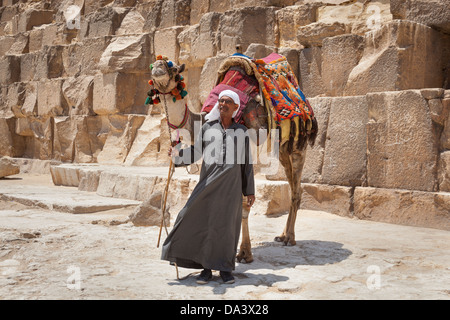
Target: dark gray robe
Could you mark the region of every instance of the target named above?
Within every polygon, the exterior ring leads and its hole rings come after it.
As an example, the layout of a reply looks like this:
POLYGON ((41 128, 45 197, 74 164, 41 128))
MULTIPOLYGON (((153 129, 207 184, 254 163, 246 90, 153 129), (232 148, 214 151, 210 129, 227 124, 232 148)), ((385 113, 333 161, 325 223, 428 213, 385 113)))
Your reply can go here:
POLYGON ((180 155, 174 160, 177 166, 189 164, 203 157, 202 166, 199 181, 183 209, 179 213, 173 228, 163 245, 161 258, 177 264, 179 267, 199 269, 204 268, 223 271, 232 271, 235 267, 235 257, 240 234, 242 211, 242 195, 253 195, 255 191, 253 169, 251 161, 249 141, 246 127, 235 122, 225 131, 220 122, 216 120, 204 124, 201 131, 201 137, 197 138, 195 145, 180 151, 180 155))

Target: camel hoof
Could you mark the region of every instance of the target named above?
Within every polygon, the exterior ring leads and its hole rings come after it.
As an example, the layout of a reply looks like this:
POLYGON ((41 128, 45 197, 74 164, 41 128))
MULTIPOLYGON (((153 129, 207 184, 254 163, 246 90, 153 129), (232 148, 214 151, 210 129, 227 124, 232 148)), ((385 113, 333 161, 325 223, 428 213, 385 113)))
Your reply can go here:
POLYGON ((281 242, 286 246, 294 246, 296 245, 296 241, 294 240, 290 240, 290 238, 286 236, 278 236, 273 239, 277 242, 281 242))
POLYGON ((243 261, 242 263, 246 263, 244 264, 250 263, 254 261, 252 254, 248 254, 245 252, 241 252, 236 256, 236 260, 241 263, 241 261, 243 261))

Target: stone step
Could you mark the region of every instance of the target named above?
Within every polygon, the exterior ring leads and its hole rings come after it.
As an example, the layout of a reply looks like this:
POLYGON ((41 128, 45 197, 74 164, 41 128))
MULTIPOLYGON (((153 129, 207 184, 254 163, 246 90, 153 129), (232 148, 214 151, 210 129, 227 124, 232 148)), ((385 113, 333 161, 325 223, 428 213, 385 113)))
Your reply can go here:
POLYGON ((77 214, 92 213, 109 210, 122 208, 139 205, 142 202, 132 200, 103 197, 91 192, 80 191, 74 188, 65 188, 48 186, 28 185, 12 185, 7 182, 0 181, 0 199, 6 201, 14 201, 25 205, 34 206, 56 211, 77 214))
MULTIPOLYGON (((450 230, 450 192, 430 192, 395 189, 363 187, 353 187, 323 184, 302 183, 303 191, 300 209, 317 210, 324 211, 346 217, 351 217, 366 220, 450 230)), ((144 201, 149 198, 151 194, 161 191, 165 188, 167 181, 168 167, 140 167, 112 166, 93 164, 63 164, 51 167, 52 178, 55 184, 76 186, 81 190, 95 191, 98 195, 144 201)), ((255 179, 257 200, 250 214, 279 214, 288 212, 290 204, 290 189, 287 181, 272 181, 261 178, 257 175, 255 179)), ((198 175, 190 174, 183 168, 177 168, 172 178, 168 195, 168 203, 175 215, 184 205, 198 181, 198 175)))
MULTIPOLYGON (((55 166, 51 166, 50 170, 54 184, 60 186, 69 186, 76 187, 80 190, 94 192, 100 196, 143 201, 147 200, 152 194, 165 189, 168 176, 168 167, 145 167, 110 165, 88 164, 62 164, 55 166)), ((258 201, 253 211, 264 214, 273 214, 284 213, 288 211, 290 202, 289 193, 289 186, 287 181, 270 181, 263 179, 255 179, 258 201)), ((198 174, 189 174, 185 168, 176 168, 169 185, 168 203, 174 212, 181 209, 189 197, 198 181, 198 174)))

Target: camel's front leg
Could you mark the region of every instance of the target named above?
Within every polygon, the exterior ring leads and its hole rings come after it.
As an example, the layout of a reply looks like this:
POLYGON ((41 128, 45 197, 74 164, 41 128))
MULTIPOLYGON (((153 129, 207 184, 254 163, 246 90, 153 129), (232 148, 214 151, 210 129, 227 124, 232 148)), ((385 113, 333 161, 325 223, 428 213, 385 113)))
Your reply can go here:
POLYGON ((253 256, 251 250, 251 243, 249 233, 248 220, 250 209, 247 205, 246 199, 244 196, 243 201, 242 208, 242 238, 239 252, 237 256, 237 261, 240 262, 243 260, 247 263, 251 263, 253 260, 253 256))
MULTIPOLYGON (((281 236, 275 237, 275 241, 282 242, 286 245, 290 245, 294 246, 296 244, 295 237, 295 224, 297 213, 300 203, 300 198, 298 197, 296 198, 291 199, 291 203, 290 207, 289 214, 284 230, 281 236)), ((300 196, 301 198, 301 193, 300 196)))

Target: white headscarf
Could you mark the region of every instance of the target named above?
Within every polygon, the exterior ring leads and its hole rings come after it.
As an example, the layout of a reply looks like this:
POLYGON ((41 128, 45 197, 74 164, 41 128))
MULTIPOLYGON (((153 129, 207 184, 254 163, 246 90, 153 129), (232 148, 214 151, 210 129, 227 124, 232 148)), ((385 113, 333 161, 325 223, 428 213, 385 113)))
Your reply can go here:
MULTIPOLYGON (((217 99, 219 100, 224 96, 230 97, 238 107, 234 113, 233 112, 232 118, 234 118, 238 112, 239 110, 240 104, 240 100, 238 94, 233 91, 229 90, 224 90, 219 94, 219 98, 217 99)), ((219 103, 218 100, 212 109, 205 117, 205 118, 208 122, 211 121, 217 120, 220 118, 219 103)))

